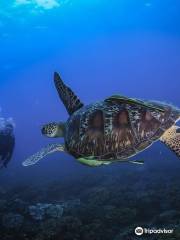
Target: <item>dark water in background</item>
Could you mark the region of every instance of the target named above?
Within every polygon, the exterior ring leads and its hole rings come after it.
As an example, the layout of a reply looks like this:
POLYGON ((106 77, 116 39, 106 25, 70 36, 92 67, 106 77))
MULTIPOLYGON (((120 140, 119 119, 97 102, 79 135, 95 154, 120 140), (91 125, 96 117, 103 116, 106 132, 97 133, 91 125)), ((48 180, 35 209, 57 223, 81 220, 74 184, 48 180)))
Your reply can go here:
POLYGON ((180 239, 180 225, 179 221, 180 211, 180 182, 179 178, 180 162, 176 156, 160 143, 156 143, 149 149, 139 155, 134 159, 144 159, 146 163, 142 166, 127 164, 115 164, 110 166, 93 169, 78 164, 72 157, 62 153, 51 155, 38 164, 28 168, 22 168, 21 163, 25 158, 38 150, 44 145, 62 140, 47 139, 41 136, 40 129, 41 125, 50 121, 66 120, 68 116, 63 105, 59 100, 53 84, 53 74, 55 70, 59 72, 67 85, 71 87, 84 103, 91 103, 117 93, 133 97, 165 101, 180 106, 179 90, 180 82, 180 1, 130 1, 84 1, 80 0, 58 1, 24 1, 11 1, 0 2, 0 102, 3 117, 13 117, 15 124, 16 146, 13 158, 7 169, 1 171, 0 176, 1 187, 0 194, 4 204, 0 203, 1 229, 0 235, 2 239, 88 239, 110 239, 115 240, 136 239, 133 233, 135 225, 173 228, 177 230, 175 236, 150 235, 150 239, 180 239), (70 198, 81 203, 72 205, 70 210, 65 211, 61 219, 45 218, 41 221, 34 220, 26 211, 30 205, 40 203, 68 202, 70 198), (19 214, 25 219, 18 227, 13 225, 14 217, 7 217, 8 213, 19 214), (21 207, 17 207, 15 199, 19 199, 25 203, 18 203, 21 207))

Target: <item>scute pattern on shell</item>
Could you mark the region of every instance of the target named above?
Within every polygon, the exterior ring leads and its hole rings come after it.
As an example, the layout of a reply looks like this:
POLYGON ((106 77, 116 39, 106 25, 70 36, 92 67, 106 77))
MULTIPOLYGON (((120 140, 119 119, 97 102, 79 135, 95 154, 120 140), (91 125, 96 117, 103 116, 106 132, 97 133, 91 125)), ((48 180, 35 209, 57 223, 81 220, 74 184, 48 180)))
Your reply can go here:
POLYGON ((165 131, 175 123, 180 114, 179 110, 167 105, 150 102, 157 106, 163 106, 166 112, 162 112, 152 109, 150 110, 145 107, 136 105, 112 103, 108 102, 99 102, 94 104, 84 107, 75 112, 68 120, 67 125, 65 141, 67 150, 76 157, 85 156, 93 156, 98 159, 109 159, 113 160, 118 159, 124 159, 136 154, 138 152, 143 150, 151 145, 155 141, 159 139, 165 131))

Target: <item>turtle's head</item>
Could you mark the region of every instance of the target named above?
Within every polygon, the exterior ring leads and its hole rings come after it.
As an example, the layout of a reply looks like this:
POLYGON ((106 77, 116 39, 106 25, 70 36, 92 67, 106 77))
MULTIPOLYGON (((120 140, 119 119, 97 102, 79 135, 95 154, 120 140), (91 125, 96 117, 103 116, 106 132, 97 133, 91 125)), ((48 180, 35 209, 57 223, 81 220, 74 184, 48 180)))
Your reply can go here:
POLYGON ((43 125, 42 129, 41 130, 42 134, 48 137, 53 138, 60 137, 64 137, 65 128, 65 124, 61 122, 62 123, 57 123, 53 122, 48 124, 43 125))

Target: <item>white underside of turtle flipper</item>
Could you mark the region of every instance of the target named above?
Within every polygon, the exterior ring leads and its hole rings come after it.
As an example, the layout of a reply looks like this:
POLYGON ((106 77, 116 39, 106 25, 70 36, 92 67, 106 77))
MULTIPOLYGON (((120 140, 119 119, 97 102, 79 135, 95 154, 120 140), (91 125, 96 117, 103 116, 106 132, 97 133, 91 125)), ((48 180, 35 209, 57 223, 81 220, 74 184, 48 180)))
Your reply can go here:
POLYGON ((43 148, 39 151, 25 160, 22 164, 24 166, 28 166, 33 165, 40 161, 42 159, 49 154, 54 153, 52 152, 65 151, 65 147, 63 145, 59 144, 51 144, 43 148))

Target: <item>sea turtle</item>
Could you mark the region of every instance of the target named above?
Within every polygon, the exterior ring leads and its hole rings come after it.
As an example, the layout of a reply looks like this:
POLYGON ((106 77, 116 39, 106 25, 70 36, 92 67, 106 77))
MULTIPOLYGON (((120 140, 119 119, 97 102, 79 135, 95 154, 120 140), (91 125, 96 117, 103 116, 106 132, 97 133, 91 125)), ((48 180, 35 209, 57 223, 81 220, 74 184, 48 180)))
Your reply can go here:
POLYGON ((64 137, 65 143, 64 145, 58 144, 51 144, 41 150, 23 162, 23 166, 28 166, 36 163, 47 155, 57 151, 64 151, 72 155, 81 163, 90 166, 95 166, 106 165, 115 162, 128 162, 140 164, 143 164, 143 161, 134 161, 129 158, 144 150, 150 146, 156 141, 159 140, 164 143, 180 157, 180 128, 174 124, 180 119, 180 109, 166 103, 155 101, 145 101, 126 97, 119 95, 114 95, 102 101, 85 106, 78 98, 69 87, 64 84, 58 73, 54 72, 54 82, 60 98, 64 104, 70 116, 66 123, 57 123, 53 122, 45 125, 42 128, 42 134, 48 137, 54 138, 59 137, 64 137))

